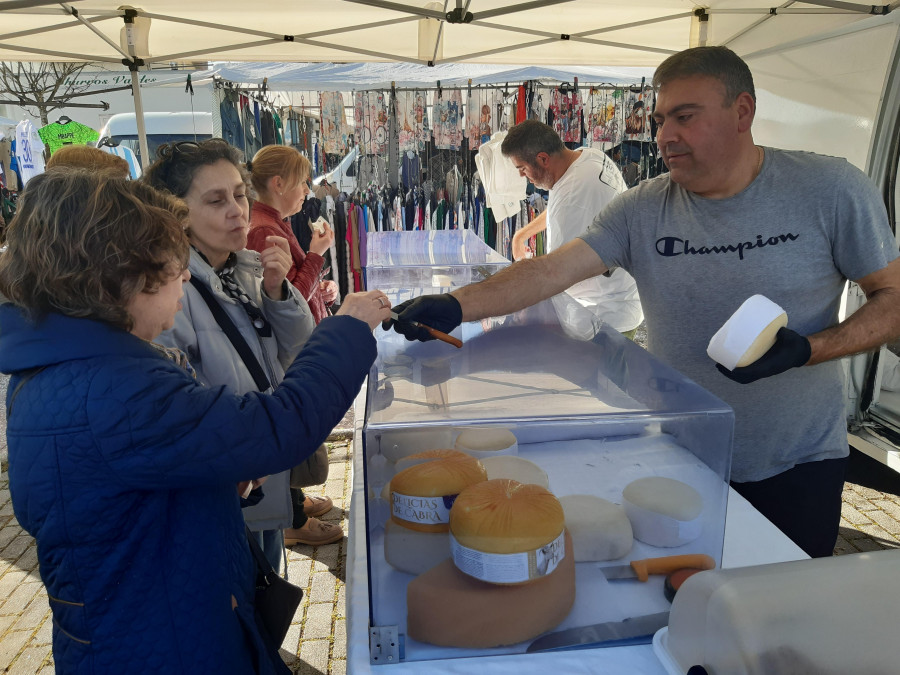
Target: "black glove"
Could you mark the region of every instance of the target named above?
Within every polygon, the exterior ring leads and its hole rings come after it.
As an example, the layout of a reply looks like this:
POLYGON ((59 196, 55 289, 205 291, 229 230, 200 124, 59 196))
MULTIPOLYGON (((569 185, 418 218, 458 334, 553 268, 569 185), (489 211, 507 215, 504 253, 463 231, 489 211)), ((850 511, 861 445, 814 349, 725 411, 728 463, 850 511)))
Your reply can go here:
POLYGON ((398 315, 399 321, 388 319, 381 323, 385 331, 393 327, 395 331, 410 340, 428 341, 434 339, 426 330, 410 322, 419 322, 442 332, 448 333, 460 325, 462 321, 462 309, 457 299, 448 293, 444 294, 420 296, 392 307, 392 311, 398 315))
POLYGON ((777 332, 775 344, 757 361, 745 367, 729 370, 717 363, 718 370, 728 378, 742 384, 747 384, 763 378, 779 374, 795 367, 800 367, 806 364, 811 356, 811 347, 808 339, 787 328, 783 327, 777 332))

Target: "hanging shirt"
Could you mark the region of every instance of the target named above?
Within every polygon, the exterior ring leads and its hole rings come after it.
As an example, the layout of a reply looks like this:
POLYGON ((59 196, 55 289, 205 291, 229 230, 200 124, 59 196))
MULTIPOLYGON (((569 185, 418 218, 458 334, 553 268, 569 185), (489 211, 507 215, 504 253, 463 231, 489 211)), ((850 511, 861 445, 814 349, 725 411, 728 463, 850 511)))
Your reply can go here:
POLYGON ((16 156, 19 176, 24 187, 33 176, 43 173, 45 166, 43 155, 45 147, 33 125, 30 120, 24 120, 16 126, 16 156))
POLYGON ((484 90, 476 90, 469 95, 466 111, 466 133, 469 143, 469 149, 476 149, 483 143, 489 141, 493 132, 499 130, 499 123, 503 113, 503 95, 497 90, 482 89, 484 90))
POLYGON ((399 137, 399 148, 400 152, 409 151, 417 152, 424 151, 427 144, 431 139, 431 133, 426 114, 426 100, 424 90, 397 92, 395 98, 395 111, 399 137))
POLYGON ((348 143, 348 132, 345 118, 343 97, 341 92, 320 92, 320 120, 323 146, 325 154, 338 154, 343 153, 348 143))
POLYGON ((581 116, 583 107, 580 92, 573 90, 560 91, 557 87, 551 93, 551 100, 549 108, 552 115, 552 126, 564 142, 580 143, 582 139, 582 131, 581 116))
POLYGON ((99 133, 91 128, 74 121, 70 120, 66 123, 55 122, 41 128, 38 133, 42 142, 49 150, 51 155, 65 145, 87 145, 85 144, 99 140, 99 133))
POLYGON ((128 162, 130 176, 131 180, 140 178, 142 174, 142 170, 134 152, 129 148, 121 145, 115 146, 102 145, 99 149, 110 154, 115 155, 124 159, 128 162))
POLYGON ((585 106, 587 131, 587 143, 592 147, 607 150, 622 142, 624 133, 624 115, 622 110, 623 90, 619 89, 593 89, 590 94, 589 101, 585 106))
POLYGON ((496 132, 487 143, 483 144, 477 154, 475 160, 486 194, 487 206, 492 209, 495 218, 499 220, 520 213, 520 201, 526 197, 527 179, 520 174, 509 157, 503 155, 500 150, 501 143, 506 136, 506 132, 496 132))
POLYGON ((652 140, 648 106, 649 99, 645 101, 643 94, 627 91, 624 103, 624 139, 644 143, 648 143, 652 140))
POLYGON ((3 169, 5 180, 5 184, 8 190, 18 191, 18 181, 16 173, 12 169, 12 145, 10 139, 3 137, 0 141, 0 165, 3 169))
POLYGON ((358 145, 362 155, 385 155, 387 151, 388 125, 388 113, 384 94, 376 91, 359 91, 354 93, 354 116, 358 145))
POLYGON ((432 125, 435 147, 442 149, 458 150, 462 144, 463 132, 463 109, 460 89, 451 89, 439 92, 435 91, 433 98, 432 113, 432 125))

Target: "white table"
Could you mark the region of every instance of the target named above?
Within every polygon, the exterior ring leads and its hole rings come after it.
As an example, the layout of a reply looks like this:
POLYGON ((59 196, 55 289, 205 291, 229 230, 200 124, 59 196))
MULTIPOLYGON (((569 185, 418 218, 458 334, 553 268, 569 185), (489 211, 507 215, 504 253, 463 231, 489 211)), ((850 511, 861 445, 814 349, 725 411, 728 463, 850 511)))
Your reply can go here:
MULTIPOLYGON (((529 654, 518 654, 408 662, 375 666, 370 665, 368 625, 369 607, 365 512, 365 487, 363 483, 362 427, 364 420, 364 394, 357 398, 355 414, 356 424, 353 448, 353 488, 350 507, 350 529, 347 562, 347 668, 349 673, 376 673, 380 675, 419 675, 425 673, 443 673, 465 675, 548 673, 598 675, 666 675, 666 671, 656 657, 650 645, 529 654)), ((803 559, 809 557, 737 493, 730 489, 725 528, 722 568, 727 568, 803 559)))

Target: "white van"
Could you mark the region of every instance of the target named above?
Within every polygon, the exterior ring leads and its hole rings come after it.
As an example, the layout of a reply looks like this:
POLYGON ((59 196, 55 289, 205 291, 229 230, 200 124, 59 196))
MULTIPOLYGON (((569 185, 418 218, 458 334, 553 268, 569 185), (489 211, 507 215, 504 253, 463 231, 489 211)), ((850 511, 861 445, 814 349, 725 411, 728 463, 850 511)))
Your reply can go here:
MULTIPOLYGON (((213 131, 212 114, 208 112, 148 112, 144 114, 144 120, 151 163, 155 157, 157 148, 164 143, 182 141, 198 141, 211 138, 213 131)), ((104 138, 108 138, 115 143, 132 149, 140 162, 141 161, 135 113, 121 113, 112 116, 101 130, 99 144, 104 138)))

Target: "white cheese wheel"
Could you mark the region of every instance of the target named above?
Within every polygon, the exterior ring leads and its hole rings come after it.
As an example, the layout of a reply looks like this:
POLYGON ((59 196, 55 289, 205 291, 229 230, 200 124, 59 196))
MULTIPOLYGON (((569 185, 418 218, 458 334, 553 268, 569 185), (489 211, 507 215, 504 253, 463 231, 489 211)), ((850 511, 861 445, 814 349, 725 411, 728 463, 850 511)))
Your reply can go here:
POLYGON ((471 427, 462 430, 456 439, 454 446, 457 449, 480 459, 493 456, 506 455, 516 455, 518 450, 517 440, 514 434, 507 429, 494 427, 471 427))
POLYGON ((400 571, 415 575, 421 574, 450 557, 449 535, 445 532, 419 532, 399 525, 389 520, 385 525, 384 548, 385 559, 391 566, 400 571))
POLYGON ((506 478, 526 484, 534 484, 549 489, 549 479, 546 473, 538 465, 531 461, 517 456, 504 455, 483 458, 482 463, 487 471, 488 479, 506 478))
POLYGON ((449 448, 453 446, 452 427, 442 427, 438 428, 429 428, 393 429, 382 432, 376 436, 381 452, 388 461, 395 462, 404 457, 426 450, 434 448, 449 448))
POLYGON ((631 550, 634 538, 631 523, 622 507, 606 500, 592 495, 579 494, 559 498, 565 514, 566 527, 572 535, 576 562, 613 560, 624 556, 631 550))
POLYGON ((701 495, 692 487, 680 481, 660 476, 652 476, 636 480, 626 486, 623 492, 623 505, 633 528, 634 538, 651 545, 665 547, 679 546, 698 538, 702 531, 702 517, 703 503, 701 495))
POLYGON ((557 627, 570 612, 575 600, 575 565, 570 536, 566 533, 565 545, 566 555, 553 572, 539 580, 524 585, 498 585, 480 581, 459 571, 449 559, 410 581, 407 587, 407 633, 412 639, 436 645, 469 648, 488 648, 516 644, 536 637, 557 627))
POLYGON ((732 370, 737 367, 744 367, 754 362, 764 355, 774 345, 778 330, 787 325, 788 318, 784 310, 778 305, 762 295, 754 295, 747 299, 710 340, 707 350, 708 355, 727 369, 732 370))

